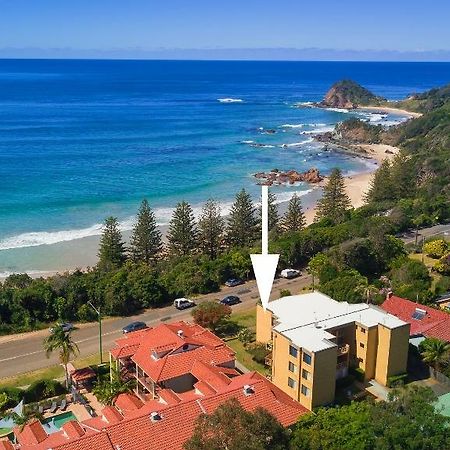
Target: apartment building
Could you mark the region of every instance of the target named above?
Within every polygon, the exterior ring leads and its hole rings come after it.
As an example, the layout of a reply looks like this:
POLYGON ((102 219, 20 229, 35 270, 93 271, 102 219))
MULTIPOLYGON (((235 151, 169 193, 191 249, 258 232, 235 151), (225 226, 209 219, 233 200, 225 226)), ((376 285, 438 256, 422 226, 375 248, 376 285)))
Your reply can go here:
POLYGON ((305 294, 285 297, 269 302, 267 310, 257 305, 257 340, 266 343, 272 347, 272 382, 294 399, 310 410, 318 406, 329 404, 334 401, 336 380, 347 376, 350 367, 361 368, 367 381, 373 379, 385 386, 389 377, 406 372, 408 350, 409 324, 373 305, 338 302, 319 292, 305 294))

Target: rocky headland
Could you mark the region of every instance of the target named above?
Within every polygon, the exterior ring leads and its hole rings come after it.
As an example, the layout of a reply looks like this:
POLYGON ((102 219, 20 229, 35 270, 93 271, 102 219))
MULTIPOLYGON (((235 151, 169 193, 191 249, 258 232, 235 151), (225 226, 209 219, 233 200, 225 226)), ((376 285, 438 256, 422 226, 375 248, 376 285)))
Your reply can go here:
POLYGON ((258 185, 265 185, 269 186, 276 185, 284 185, 288 184, 290 185, 294 184, 298 182, 305 182, 314 184, 321 182, 324 178, 320 173, 317 168, 311 168, 305 172, 299 172, 295 170, 281 171, 278 169, 273 169, 268 172, 259 172, 253 175, 255 178, 259 180, 258 185))

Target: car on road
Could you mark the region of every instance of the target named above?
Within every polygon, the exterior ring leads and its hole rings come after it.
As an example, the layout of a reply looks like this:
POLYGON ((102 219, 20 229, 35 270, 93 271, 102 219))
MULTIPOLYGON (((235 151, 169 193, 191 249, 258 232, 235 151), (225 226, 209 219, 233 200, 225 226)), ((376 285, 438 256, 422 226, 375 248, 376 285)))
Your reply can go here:
POLYGON ((283 278, 290 279, 295 278, 301 275, 301 272, 298 270, 290 268, 289 268, 281 271, 280 276, 283 278))
POLYGON ((146 324, 146 323, 140 321, 136 321, 129 324, 122 328, 122 332, 125 334, 145 329, 149 328, 148 327, 146 324))
POLYGON ((231 278, 226 281, 225 284, 228 287, 234 287, 239 285, 244 284, 244 281, 240 279, 236 278, 231 278))
POLYGON ((181 310, 187 309, 192 307, 196 306, 195 302, 192 300, 185 298, 179 298, 175 300, 174 300, 173 304, 176 309, 181 310))
POLYGON ((230 306, 241 303, 241 301, 239 297, 238 296, 230 295, 225 297, 219 302, 222 304, 230 306))
POLYGON ((55 326, 50 328, 49 330, 52 334, 56 329, 57 327, 61 327, 64 332, 68 332, 74 329, 74 325, 71 323, 57 323, 55 326))

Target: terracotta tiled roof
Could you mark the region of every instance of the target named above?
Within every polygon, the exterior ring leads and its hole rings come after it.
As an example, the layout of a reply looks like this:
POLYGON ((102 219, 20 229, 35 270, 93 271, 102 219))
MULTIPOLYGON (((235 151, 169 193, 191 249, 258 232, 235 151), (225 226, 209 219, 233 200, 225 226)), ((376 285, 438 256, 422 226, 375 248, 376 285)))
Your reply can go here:
POLYGON ((14 450, 14 448, 12 444, 9 440, 0 440, 0 450, 14 450))
POLYGON ((18 427, 14 428, 14 433, 19 443, 23 445, 35 445, 40 443, 44 441, 48 436, 43 427, 40 421, 34 420, 25 426, 22 430, 18 427))
POLYGON ((66 436, 70 439, 77 438, 82 436, 86 433, 85 432, 80 425, 76 420, 72 420, 68 422, 67 422, 61 427, 66 436))
POLYGON ((143 402, 133 394, 123 393, 118 396, 115 401, 115 406, 120 410, 125 413, 125 412, 137 410, 143 406, 143 402))
POLYGON ((422 335, 428 337, 435 337, 450 342, 450 314, 440 310, 396 296, 392 295, 385 300, 381 306, 387 312, 396 316, 403 321, 410 323, 410 336, 422 335), (425 316, 419 320, 412 317, 417 308, 425 311, 425 316))
POLYGON ((113 446, 107 433, 103 433, 98 433, 86 435, 76 440, 53 447, 52 450, 117 450, 117 447, 113 446))

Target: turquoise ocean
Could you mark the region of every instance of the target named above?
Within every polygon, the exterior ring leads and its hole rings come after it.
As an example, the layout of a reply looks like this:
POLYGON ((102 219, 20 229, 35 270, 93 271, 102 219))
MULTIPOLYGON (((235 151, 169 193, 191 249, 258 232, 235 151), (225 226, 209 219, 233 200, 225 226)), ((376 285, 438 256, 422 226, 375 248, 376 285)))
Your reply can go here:
MULTIPOLYGON (((145 196, 154 208, 159 224, 167 224, 173 208, 179 200, 188 200, 198 212, 205 199, 214 198, 221 203, 225 215, 236 192, 244 186, 258 200, 259 190, 251 174, 275 168, 305 170, 315 166, 325 175, 334 167, 339 167, 347 174, 373 170, 373 163, 334 152, 324 152, 323 145, 313 142, 314 135, 332 129, 335 124, 353 115, 374 123, 390 126, 406 119, 400 115, 308 108, 308 102, 320 100, 334 81, 344 78, 354 79, 378 94, 394 100, 450 82, 450 63, 261 62, 40 60, 0 60, 0 275, 18 271, 41 272, 74 268, 95 263, 95 248, 103 219, 110 215, 118 216, 124 231, 129 230, 140 202, 145 196)), ((279 202, 287 201, 294 191, 302 195, 306 205, 315 196, 311 186, 300 184, 295 186, 273 188, 279 202)))

